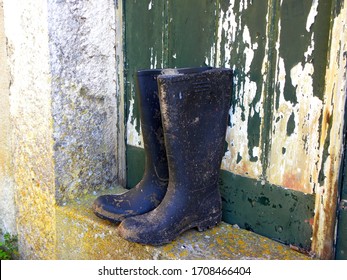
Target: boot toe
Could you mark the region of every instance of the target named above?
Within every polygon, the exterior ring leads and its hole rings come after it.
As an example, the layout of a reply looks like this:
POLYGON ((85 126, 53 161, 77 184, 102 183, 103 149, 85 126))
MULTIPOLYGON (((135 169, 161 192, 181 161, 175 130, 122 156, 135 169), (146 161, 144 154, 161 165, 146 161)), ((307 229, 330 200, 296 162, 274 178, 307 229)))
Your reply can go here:
POLYGON ((123 220, 126 214, 121 207, 117 207, 115 198, 114 200, 111 195, 103 195, 96 198, 92 206, 92 207, 94 214, 100 218, 108 220, 112 222, 119 222, 123 220))
POLYGON ((164 244, 158 239, 160 239, 155 232, 155 225, 151 226, 148 222, 140 216, 145 216, 144 214, 139 216, 133 217, 128 218, 122 221, 118 227, 118 233, 122 238, 132 242, 149 245, 159 245, 164 244))
POLYGON ((143 229, 143 225, 140 220, 139 222, 137 218, 138 217, 131 217, 122 221, 118 227, 118 232, 121 237, 129 241, 140 243, 143 243, 138 241, 143 240, 141 232, 143 229))

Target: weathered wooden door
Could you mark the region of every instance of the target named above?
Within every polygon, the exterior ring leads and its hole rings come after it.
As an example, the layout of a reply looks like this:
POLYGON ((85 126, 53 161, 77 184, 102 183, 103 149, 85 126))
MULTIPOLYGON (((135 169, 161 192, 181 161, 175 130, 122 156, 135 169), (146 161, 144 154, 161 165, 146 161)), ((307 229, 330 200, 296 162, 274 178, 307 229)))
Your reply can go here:
MULTIPOLYGON (((234 91, 226 140, 226 150, 221 169, 220 184, 223 201, 223 217, 225 221, 308 251, 312 249, 312 240, 321 238, 315 224, 320 221, 313 215, 317 207, 317 194, 331 178, 326 174, 326 164, 332 160, 339 161, 339 157, 332 159, 329 152, 332 120, 325 105, 330 93, 326 93, 326 69, 328 61, 329 37, 334 7, 342 8, 342 1, 328 0, 255 0, 125 0, 124 5, 126 65, 125 64, 127 128, 127 181, 129 187, 134 186, 142 176, 144 158, 137 102, 135 97, 134 74, 136 70, 150 68, 203 66, 228 67, 235 69, 234 91)), ((327 251, 331 252, 334 214, 325 220, 327 229, 324 233, 330 241, 327 251)))
MULTIPOLYGON (((344 156, 344 166, 341 173, 341 184, 340 199, 338 209, 338 220, 337 229, 336 252, 336 259, 347 259, 347 143, 345 143, 344 156)), ((347 131, 345 126, 345 136, 347 131)))

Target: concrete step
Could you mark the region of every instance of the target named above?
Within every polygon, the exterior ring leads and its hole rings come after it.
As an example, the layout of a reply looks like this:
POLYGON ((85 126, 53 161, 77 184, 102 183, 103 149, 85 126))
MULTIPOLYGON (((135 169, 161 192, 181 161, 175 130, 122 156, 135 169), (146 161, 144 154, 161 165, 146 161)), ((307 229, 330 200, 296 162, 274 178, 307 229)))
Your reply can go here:
MULTIPOLYGON (((129 260, 150 260, 165 259, 174 260, 187 259, 191 260, 202 259, 215 259, 234 260, 255 259, 298 260, 311 259, 310 257, 294 250, 287 246, 249 231, 227 224, 223 222, 214 228, 203 232, 199 232, 194 229, 187 231, 176 240, 169 244, 162 246, 150 246, 133 243, 125 240, 118 236, 117 231, 117 225, 100 219, 95 216, 91 209, 92 202, 96 197, 96 195, 88 195, 82 200, 63 206, 56 207, 57 234, 56 259, 65 260, 80 260, 84 259, 93 260, 101 259, 118 260, 124 259, 129 260)), ((119 187, 108 192, 111 193, 120 193, 125 191, 123 188, 119 187)))

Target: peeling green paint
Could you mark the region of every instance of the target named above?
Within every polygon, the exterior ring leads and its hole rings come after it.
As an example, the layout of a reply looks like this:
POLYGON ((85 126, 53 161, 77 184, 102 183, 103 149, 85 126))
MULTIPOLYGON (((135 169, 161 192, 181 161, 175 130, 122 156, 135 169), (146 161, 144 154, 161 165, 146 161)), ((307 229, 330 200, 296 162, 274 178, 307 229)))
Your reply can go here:
POLYGON ((145 157, 144 150, 141 148, 129 145, 127 145, 127 150, 126 148, 127 157, 126 155, 127 161, 127 173, 126 171, 127 177, 127 187, 130 188, 134 187, 142 178, 144 171, 145 161, 145 157))
MULTIPOLYGON (((140 3, 134 0, 125 2, 132 9, 137 5, 147 6, 151 2, 151 10, 154 14, 145 11, 143 17, 153 16, 144 20, 140 29, 145 31, 132 31, 136 26, 126 24, 126 32, 132 36, 132 45, 125 45, 132 55, 127 55, 128 69, 132 71, 147 60, 164 67, 198 66, 204 64, 219 67, 229 67, 234 69, 234 93, 230 110, 230 116, 226 140, 226 152, 222 162, 222 173, 228 172, 239 179, 228 180, 225 196, 233 196, 233 187, 239 190, 238 183, 242 182, 250 187, 250 192, 256 192, 267 187, 273 190, 280 189, 283 193, 298 192, 298 198, 308 209, 295 202, 295 196, 276 195, 274 199, 286 199, 288 204, 283 203, 273 204, 271 197, 258 194, 242 205, 252 206, 250 213, 254 213, 255 220, 247 220, 244 216, 240 219, 246 228, 263 232, 263 228, 259 225, 261 218, 255 205, 275 209, 286 209, 287 213, 299 215, 298 219, 285 226, 277 224, 263 234, 308 248, 312 237, 312 222, 315 192, 323 190, 319 186, 326 186, 326 172, 332 157, 329 151, 332 120, 332 111, 327 119, 324 110, 329 93, 326 92, 326 75, 331 39, 331 9, 333 1, 313 0, 306 1, 294 0, 277 1, 273 0, 245 1, 228 0, 208 1, 155 1, 140 3), (153 55, 157 52, 135 54, 133 48, 141 41, 152 21, 163 23, 160 30, 148 40, 144 39, 144 45, 159 41, 162 45, 162 57, 153 55), (291 231, 294 227, 302 229, 305 235, 300 239, 301 231, 291 231), (244 182, 244 176, 251 178, 249 182, 244 182)), ((138 124, 137 104, 132 89, 127 92, 129 102, 134 102, 130 121, 138 124)), ((134 143, 129 141, 128 163, 135 162, 139 151, 134 151, 134 143)), ((266 212, 275 221, 287 216, 285 212, 280 211, 273 214, 266 212)), ((344 2, 336 0, 334 6, 334 13, 339 14, 344 2)), ((232 200, 226 199, 224 204, 232 209, 232 200)), ((128 172, 130 185, 137 183, 128 172)), ((132 10, 128 10, 125 14, 133 18, 132 10)), ((133 78, 128 74, 128 88, 133 78)), ((235 201, 241 201, 242 196, 235 196, 235 201)), ((139 135, 140 131, 137 126, 135 129, 139 135)), ((136 170, 138 178, 140 173, 136 170)))
MULTIPOLYGON (((283 2, 283 4, 280 10, 281 20, 281 32, 280 39, 279 56, 284 58, 284 62, 286 73, 290 73, 290 70, 297 64, 303 60, 303 55, 307 49, 311 42, 311 37, 306 30, 306 22, 313 1, 306 1, 288 0, 283 2), (295 46, 294 48, 293 42, 295 42, 295 46)), ((292 85, 290 75, 286 75, 286 80, 284 90, 284 97, 286 101, 290 101, 294 105, 298 102, 295 89, 292 85)))
POLYGON ((163 67, 166 62, 165 60, 167 49, 166 45, 165 32, 167 25, 164 12, 166 9, 167 1, 155 0, 149 0, 135 1, 124 1, 125 43, 126 48, 125 51, 126 58, 125 67, 125 83, 126 105, 127 141, 128 144, 141 147, 140 117, 137 99, 135 92, 135 72, 140 69, 159 68, 163 67))
POLYGON ((262 185, 260 181, 255 180, 233 174, 222 170, 220 178, 220 185, 223 201, 223 220, 232 224, 237 224, 241 227, 288 244, 292 244, 309 251, 311 245, 312 227, 311 223, 314 215, 314 195, 308 195, 269 184, 262 185))
POLYGON ((344 0, 336 0, 333 2, 335 2, 333 14, 335 18, 336 17, 339 16, 340 13, 344 6, 344 0))
MULTIPOLYGON (((236 224, 242 228, 247 229, 287 244, 291 244, 309 250, 310 248, 312 232, 312 227, 311 223, 314 215, 314 195, 308 195, 298 192, 286 189, 273 185, 245 177, 233 174, 222 169, 219 182, 222 195, 223 205, 223 220, 232 224, 236 224)), ((142 177, 144 169, 144 150, 136 147, 128 146, 128 156, 130 165, 128 171, 129 187, 134 186, 142 177)))
POLYGON ((289 118, 288 122, 287 123, 287 136, 291 136, 294 132, 295 128, 295 117, 294 113, 292 113, 289 118))
POLYGON ((313 74, 313 92, 315 96, 322 100, 324 99, 325 77, 326 73, 326 67, 328 58, 329 34, 331 27, 330 20, 332 1, 319 1, 318 9, 316 19, 312 27, 312 31, 314 34, 314 41, 315 43, 314 48, 314 52, 310 58, 315 66, 315 70, 313 74))
POLYGON ((266 16, 268 8, 268 1, 258 1, 254 2, 246 1, 242 2, 236 1, 219 1, 220 10, 219 15, 217 46, 217 57, 216 66, 232 67, 234 70, 234 94, 232 101, 230 114, 231 118, 227 133, 227 138, 228 146, 226 154, 223 160, 222 168, 226 170, 231 170, 239 174, 259 177, 262 173, 262 166, 261 162, 262 154, 261 149, 263 137, 264 113, 263 101, 264 97, 263 64, 266 54, 266 32, 267 20, 266 16))
POLYGON ((217 1, 201 0, 192 0, 188 1, 184 0, 176 0, 174 1, 168 1, 168 9, 166 17, 168 22, 168 47, 167 54, 168 63, 167 67, 184 67, 201 66, 205 64, 211 65, 211 61, 215 61, 215 53, 214 48, 216 32, 215 28, 217 20, 215 16, 215 12, 217 8, 217 1))
POLYGON ((336 257, 335 255, 335 259, 347 260, 347 242, 346 238, 347 234, 347 211, 345 210, 340 212, 339 219, 339 224, 337 234, 336 257))

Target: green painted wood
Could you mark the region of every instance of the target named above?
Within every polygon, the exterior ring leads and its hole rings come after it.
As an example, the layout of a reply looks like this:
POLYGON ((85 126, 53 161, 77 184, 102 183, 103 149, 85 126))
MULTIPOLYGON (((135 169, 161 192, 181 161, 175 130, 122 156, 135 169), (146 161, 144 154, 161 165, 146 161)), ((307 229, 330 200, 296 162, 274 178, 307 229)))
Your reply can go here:
POLYGON ((294 191, 258 181, 253 179, 232 174, 232 173, 222 170, 220 178, 220 185, 223 202, 223 220, 229 223, 238 225, 238 226, 277 240, 287 244, 292 244, 309 251, 311 244, 312 228, 311 223, 313 223, 315 195, 306 195, 301 192, 294 191))
MULTIPOLYGON (((254 147, 260 147, 269 142, 265 139, 261 139, 261 134, 264 138, 268 133, 267 121, 261 126, 261 115, 264 114, 266 119, 269 110, 265 110, 265 106, 257 110, 257 104, 264 101, 271 100, 271 96, 264 99, 263 95, 264 87, 273 83, 264 83, 262 71, 263 60, 268 53, 266 53, 267 16, 268 8, 268 0, 261 0, 253 1, 252 5, 248 5, 248 8, 243 10, 241 1, 235 1, 233 9, 234 18, 229 19, 230 15, 230 0, 218 0, 218 16, 223 18, 224 22, 218 22, 217 29, 221 30, 220 38, 216 38, 217 45, 216 47, 220 54, 220 58, 216 60, 216 66, 229 67, 234 69, 235 82, 231 108, 232 108, 231 114, 234 114, 237 109, 242 109, 242 120, 247 122, 248 153, 250 161, 254 162, 266 160, 265 152, 262 158, 253 155, 253 151, 254 147), (254 94, 254 97, 250 104, 245 104, 245 96, 245 92, 253 82, 256 86, 255 94, 246 92, 246 94, 254 94), (246 70, 248 57, 247 50, 251 49, 253 53, 253 57, 251 65, 246 70), (233 19, 236 25, 233 33, 225 31, 225 27, 230 28, 233 19), (250 39, 245 32, 246 25, 250 36, 250 39)), ((271 90, 267 90, 266 93, 271 94, 271 90)))
POLYGON ((135 87, 134 76, 135 72, 141 69, 160 68, 166 63, 167 51, 165 35, 166 18, 164 12, 166 9, 166 2, 161 0, 129 0, 124 1, 125 43, 125 54, 126 58, 125 65, 125 82, 126 110, 127 114, 126 123, 129 115, 130 101, 131 99, 135 100, 132 118, 137 120, 136 129, 140 133, 140 121, 137 98, 135 94, 135 87))
POLYGON ((339 213, 338 224, 337 236, 336 253, 336 259, 347 260, 347 199, 343 206, 343 209, 340 209, 339 213))
MULTIPOLYGON (((335 250, 335 258, 341 260, 347 260, 347 145, 345 141, 344 148, 344 157, 343 162, 340 169, 339 179, 340 195, 340 200, 338 208, 337 225, 336 245, 335 250)), ((344 135, 346 141, 347 138, 347 102, 345 105, 345 112, 344 135)), ((341 3, 338 0, 336 4, 337 6, 341 3)), ((336 13, 339 7, 336 7, 336 13)))
MULTIPOLYGON (((281 28, 280 39, 279 56, 283 58, 286 72, 289 73, 294 66, 301 62, 305 59, 304 55, 311 43, 311 34, 306 31, 306 24, 307 18, 313 1, 288 0, 283 2, 280 12, 281 28), (295 47, 293 46, 293 42, 295 42, 295 47)), ((284 97, 286 101, 290 101, 294 104, 298 103, 295 88, 292 84, 291 77, 289 74, 286 77, 286 81, 284 91, 284 97)), ((278 108, 278 102, 275 107, 278 108)))
POLYGON ((322 100, 324 99, 325 78, 327 61, 328 57, 329 45, 330 40, 329 39, 330 30, 331 26, 330 26, 332 3, 334 1, 320 1, 318 7, 318 13, 315 20, 315 24, 313 25, 312 30, 314 32, 315 48, 314 54, 311 58, 313 62, 315 69, 313 76, 313 89, 314 95, 318 97, 322 100))
POLYGON ((134 147, 136 146, 127 145, 127 167, 126 165, 127 171, 127 187, 130 188, 134 187, 142 178, 144 173, 145 161, 145 154, 143 149, 142 148, 134 147))
MULTIPOLYGON (((271 238, 287 244, 298 246, 306 250, 310 250, 312 231, 311 223, 314 215, 314 195, 306 195, 300 192, 293 191, 269 184, 262 185, 260 181, 237 175, 221 170, 219 184, 222 196, 223 206, 223 220, 228 223, 236 224, 240 227, 271 238)), ((143 149, 128 145, 129 157, 128 164, 128 172, 132 174, 130 179, 130 183, 133 187, 141 180, 144 169, 145 156, 143 149)))
MULTIPOLYGON (((167 20, 165 12, 167 9, 167 5, 166 1, 158 0, 129 0, 123 1, 125 29, 125 84, 125 107, 126 116, 125 121, 133 123, 138 134, 140 132, 140 117, 136 93, 135 76, 136 71, 141 69, 160 68, 167 64, 167 20), (130 101, 134 101, 132 109, 130 105, 130 101)), ((142 171, 138 172, 137 164, 143 166, 142 158, 137 159, 132 155, 137 153, 133 153, 132 146, 128 145, 126 150, 127 172, 127 187, 132 187, 136 185, 139 177, 142 177, 142 171)))
MULTIPOLYGON (((234 1, 234 18, 229 18, 231 0, 125 0, 124 4, 125 26, 125 64, 126 118, 129 117, 130 100, 135 100, 131 122, 137 120, 136 129, 139 133, 139 116, 134 87, 134 74, 136 70, 148 68, 177 67, 199 66, 204 65, 233 67, 235 71, 235 83, 231 114, 240 108, 245 112, 249 109, 247 115, 242 116, 242 120, 247 121, 248 153, 252 162, 260 162, 264 179, 268 165, 268 154, 271 148, 271 131, 274 108, 278 108, 278 100, 274 83, 276 58, 279 54, 285 61, 286 72, 290 73, 291 68, 304 59, 303 55, 311 43, 311 35, 314 34, 315 46, 314 56, 310 57, 314 64, 314 94, 322 100, 327 52, 327 38, 329 30, 329 12, 332 1, 320 1, 316 22, 310 32, 306 31, 306 19, 313 1, 284 0, 281 7, 279 1, 261 0, 254 1, 246 9, 242 9, 242 1, 234 1), (256 83, 256 92, 251 104, 244 104, 243 98, 245 85, 256 83), (254 58, 247 72, 245 68, 247 58, 246 51, 252 47, 254 58), (260 147, 262 151, 261 159, 253 156, 253 147, 260 147), (227 33, 225 29, 229 28, 233 19, 237 26, 233 34, 227 33), (251 43, 245 41, 244 26, 248 27, 251 43), (264 57, 269 61, 267 76, 263 72, 264 57), (281 43, 277 54, 276 43, 281 28, 280 39, 281 43), (261 102, 263 114, 255 107, 261 102), (296 42, 294 48, 292 42, 296 42)), ((222 171, 220 181, 223 198, 224 220, 285 243, 292 244, 308 250, 311 244, 314 195, 306 195, 269 184, 265 181, 259 181, 235 175, 226 171, 222 171)), ((127 186, 132 187, 141 179, 144 166, 144 150, 127 144, 127 186)), ((297 98, 288 73, 284 97, 295 105, 297 98)), ((291 133, 294 129, 289 122, 287 132, 291 133)))
POLYGON ((215 15, 218 2, 209 0, 170 0, 168 8, 168 17, 169 21, 168 30, 169 34, 168 41, 168 61, 169 67, 190 67, 201 66, 207 64, 211 64, 207 61, 214 55, 214 49, 216 34, 216 30, 215 30, 217 18, 215 15))

